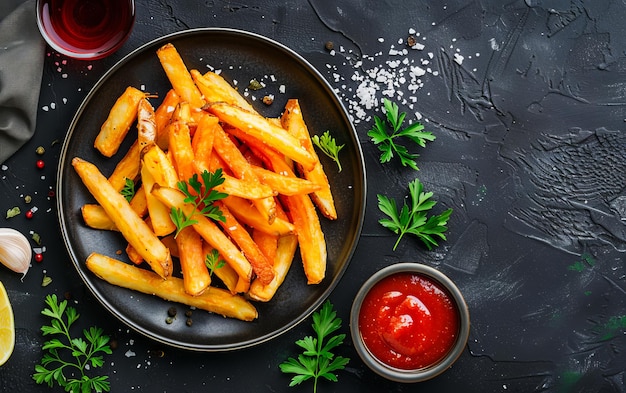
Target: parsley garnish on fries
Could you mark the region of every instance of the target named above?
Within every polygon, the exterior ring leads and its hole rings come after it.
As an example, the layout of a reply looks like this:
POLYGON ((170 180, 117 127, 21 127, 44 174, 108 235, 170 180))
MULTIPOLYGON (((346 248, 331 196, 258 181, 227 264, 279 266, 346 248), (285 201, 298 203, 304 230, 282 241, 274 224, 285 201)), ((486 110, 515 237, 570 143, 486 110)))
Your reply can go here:
POLYGON ((128 202, 130 202, 134 196, 136 191, 135 190, 135 185, 132 179, 126 178, 125 177, 125 181, 123 189, 122 188, 121 193, 128 202))
POLYGON ((345 146, 343 145, 337 145, 335 138, 331 136, 328 130, 323 133, 321 137, 317 135, 313 135, 311 139, 314 144, 325 154, 332 159, 336 163, 338 167, 338 171, 341 172, 342 168, 338 155, 340 150, 345 146))
MULTIPOLYGON (((224 181, 221 167, 214 172, 205 171, 201 174, 202 180, 202 184, 198 179, 197 173, 186 182, 182 181, 177 182, 177 187, 186 195, 185 202, 193 205, 195 209, 194 211, 208 218, 225 222, 225 217, 219 208, 212 203, 228 196, 228 194, 216 191, 214 187, 221 185, 224 181), (195 193, 192 193, 189 187, 190 185, 195 193)), ((187 216, 182 209, 172 207, 170 216, 177 228, 175 236, 179 234, 181 230, 188 226, 198 223, 193 217, 195 213, 187 216)))

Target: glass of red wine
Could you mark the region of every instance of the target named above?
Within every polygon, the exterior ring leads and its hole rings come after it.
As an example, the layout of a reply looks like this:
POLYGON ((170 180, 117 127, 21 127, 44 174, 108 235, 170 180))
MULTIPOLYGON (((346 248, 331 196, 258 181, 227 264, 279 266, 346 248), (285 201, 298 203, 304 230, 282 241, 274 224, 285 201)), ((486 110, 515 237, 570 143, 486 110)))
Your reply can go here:
POLYGON ((78 59, 87 60, 99 59, 107 56, 119 49, 131 33, 135 18, 135 7, 134 0, 37 0, 37 21, 40 32, 50 47, 59 53, 78 59))

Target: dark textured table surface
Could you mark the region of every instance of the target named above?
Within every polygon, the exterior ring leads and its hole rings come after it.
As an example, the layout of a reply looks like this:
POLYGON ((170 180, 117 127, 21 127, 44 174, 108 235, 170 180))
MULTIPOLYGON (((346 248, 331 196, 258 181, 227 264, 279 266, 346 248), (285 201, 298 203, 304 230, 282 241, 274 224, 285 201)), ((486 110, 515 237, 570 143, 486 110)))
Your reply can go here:
POLYGON ((40 326, 47 321, 40 313, 46 295, 70 296, 84 326, 101 326, 118 344, 101 371, 110 377, 112 392, 171 392, 312 391, 311 383, 289 389, 289 376, 281 373, 278 364, 300 352, 293 342, 310 333, 310 318, 284 334, 256 347, 225 353, 193 352, 172 348, 141 336, 109 314, 86 289, 70 261, 59 231, 54 193, 61 144, 77 108, 97 80, 122 57, 148 41, 170 33, 196 27, 230 27, 258 33, 286 45, 307 59, 328 80, 352 116, 364 154, 368 187, 366 215, 360 241, 345 274, 330 297, 343 321, 342 332, 348 333, 349 309, 357 289, 374 271, 398 261, 420 261, 447 273, 464 293, 473 321, 467 348, 452 369, 431 381, 413 385, 394 384, 375 375, 360 361, 349 339, 338 352, 352 359, 336 383, 321 382, 318 391, 553 392, 626 392, 626 273, 624 263, 626 244, 626 138, 622 131, 626 117, 626 63, 625 4, 620 1, 447 1, 306 1, 279 3, 275 1, 139 1, 134 32, 119 52, 106 59, 88 62, 73 60, 46 50, 36 134, 32 140, 2 165, 0 172, 0 209, 38 207, 32 219, 13 217, 2 225, 40 234, 45 253, 42 263, 34 263, 24 280, 7 269, 0 269, 0 279, 6 287, 15 312, 16 346, 10 361, 0 368, 0 390, 16 392, 49 391, 31 380, 34 367, 42 355, 40 326), (435 194, 441 208, 454 208, 446 241, 430 252, 415 238, 405 238, 394 252, 395 236, 378 224, 377 192, 397 198, 405 197, 407 183, 417 177, 435 194), (366 135, 380 109, 382 97, 392 97, 412 121, 419 120, 438 137, 419 152, 418 173, 394 163, 379 164, 377 149, 366 135), (45 274, 53 279, 47 287, 40 285, 45 274), (409 35, 418 41, 412 49, 406 45, 409 35), (45 159, 45 169, 36 169, 35 161, 45 159), (34 152, 39 145, 46 148, 42 158, 34 152), (33 196, 30 205, 24 203, 24 195, 33 196), (332 40, 334 51, 324 48, 332 40))

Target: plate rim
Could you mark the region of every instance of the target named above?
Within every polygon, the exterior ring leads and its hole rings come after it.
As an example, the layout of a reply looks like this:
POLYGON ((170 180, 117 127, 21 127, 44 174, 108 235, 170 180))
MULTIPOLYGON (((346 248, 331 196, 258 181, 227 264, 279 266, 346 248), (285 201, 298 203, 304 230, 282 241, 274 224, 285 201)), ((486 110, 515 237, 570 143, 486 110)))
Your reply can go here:
POLYGON ((203 352, 226 352, 256 346, 283 335, 304 321, 330 296, 341 280, 353 257, 359 242, 365 218, 367 195, 367 183, 365 161, 358 135, 350 115, 342 101, 328 81, 311 63, 293 49, 271 38, 252 32, 234 28, 204 27, 181 30, 161 36, 144 43, 124 56, 108 69, 96 82, 82 100, 69 125, 60 150, 56 184, 57 217, 63 242, 74 269, 78 274, 91 295, 110 313, 118 320, 143 336, 175 348, 203 352), (179 340, 175 342, 136 324, 117 312, 107 299, 103 299, 101 292, 90 283, 91 279, 86 276, 87 272, 79 268, 78 256, 71 246, 65 218, 63 212, 65 212, 62 193, 64 183, 62 173, 67 164, 68 146, 76 126, 86 108, 100 88, 121 68, 127 63, 150 48, 174 39, 205 33, 215 33, 254 38, 287 53, 295 60, 305 67, 326 90, 338 106, 348 126, 346 133, 353 140, 359 168, 354 172, 361 178, 354 181, 360 181, 362 191, 361 200, 354 203, 360 202, 362 207, 359 212, 353 235, 345 241, 351 241, 352 245, 347 254, 347 259, 335 278, 316 300, 296 318, 284 326, 261 336, 236 343, 203 345, 187 345, 179 340))

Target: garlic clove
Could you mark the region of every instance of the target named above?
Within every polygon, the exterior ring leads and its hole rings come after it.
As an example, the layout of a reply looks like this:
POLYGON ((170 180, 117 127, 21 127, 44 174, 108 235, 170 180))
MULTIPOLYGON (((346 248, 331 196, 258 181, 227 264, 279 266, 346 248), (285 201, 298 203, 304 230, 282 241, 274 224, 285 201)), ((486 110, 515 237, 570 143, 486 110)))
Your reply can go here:
POLYGON ((29 269, 32 256, 32 249, 28 240, 21 232, 11 228, 0 228, 0 262, 10 269, 18 273, 22 273, 22 278, 24 277, 29 269))

